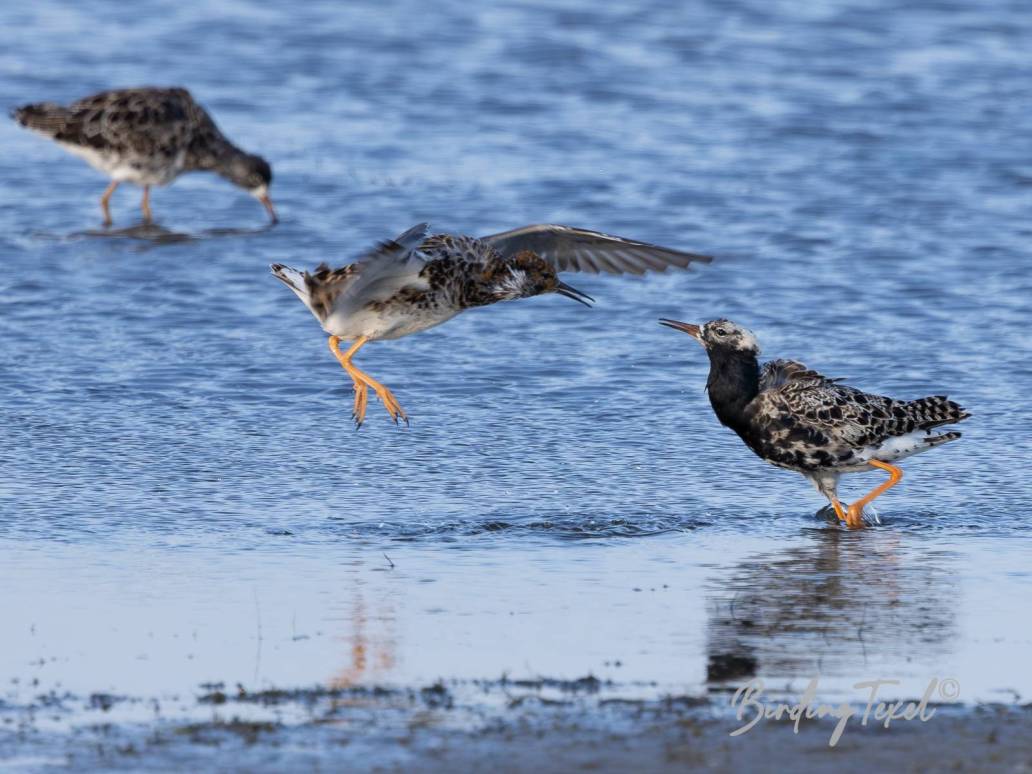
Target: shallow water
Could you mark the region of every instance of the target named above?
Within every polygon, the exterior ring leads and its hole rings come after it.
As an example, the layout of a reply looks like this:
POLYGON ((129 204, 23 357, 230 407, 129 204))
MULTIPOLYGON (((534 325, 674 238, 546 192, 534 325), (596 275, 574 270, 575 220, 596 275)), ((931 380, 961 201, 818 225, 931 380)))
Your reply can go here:
MULTIPOLYGON (((268 230, 259 204, 212 177, 185 178, 152 198, 162 230, 138 230, 137 192, 115 194, 116 233, 101 233, 97 200, 105 182, 83 164, 8 122, 0 122, 0 528, 0 673, 8 705, 24 706, 44 691, 190 697, 205 681, 248 686, 418 684, 439 679, 598 675, 626 695, 721 692, 754 675, 793 691, 820 673, 823 696, 850 695, 857 679, 899 678, 899 694, 920 694, 930 677, 958 679, 963 701, 1029 699, 1032 673, 1020 666, 1031 641, 1027 466, 1032 440, 1024 399, 1032 374, 1028 259, 1032 113, 1027 108, 1032 20, 1019 3, 974 8, 948 2, 775 4, 756 2, 502 5, 375 3, 272 6, 239 0, 206 12, 158 1, 89 11, 47 1, 0 11, 0 97, 5 104, 72 99, 110 85, 187 84, 234 140, 272 160, 280 225, 268 230), (350 386, 310 314, 267 273, 268 263, 340 262, 423 219, 441 229, 485 234, 531 222, 564 222, 716 255, 701 271, 642 279, 567 278, 600 301, 593 311, 554 296, 476 310, 423 335, 366 347, 357 361, 396 392, 413 424, 399 431, 376 403, 359 433, 350 426, 350 386), (659 316, 699 321, 725 315, 754 328, 770 356, 792 357, 869 390, 908 398, 947 392, 973 412, 960 441, 906 462, 904 483, 877 502, 883 525, 850 535, 814 514, 823 503, 802 478, 764 465, 715 421, 704 395, 706 359, 687 337, 656 325, 659 316)), ((847 497, 877 483, 868 475, 845 478, 847 497)))

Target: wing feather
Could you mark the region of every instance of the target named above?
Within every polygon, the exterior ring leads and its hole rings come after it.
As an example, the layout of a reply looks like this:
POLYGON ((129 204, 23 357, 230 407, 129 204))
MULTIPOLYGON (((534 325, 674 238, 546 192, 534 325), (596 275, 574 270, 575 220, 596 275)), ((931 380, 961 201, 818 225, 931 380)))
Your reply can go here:
POLYGON ((429 224, 421 222, 393 240, 384 241, 351 264, 334 269, 325 263, 320 264, 313 273, 301 272, 276 264, 272 267, 273 274, 293 290, 319 320, 323 322, 337 310, 349 314, 349 304, 360 297, 363 303, 384 299, 415 279, 425 262, 416 249, 423 241, 429 229, 429 224))
POLYGON ((631 274, 643 274, 649 270, 661 272, 670 267, 687 269, 692 263, 709 263, 713 259, 709 256, 686 252, 588 230, 553 224, 535 224, 481 238, 506 258, 525 250, 532 251, 551 263, 560 271, 575 271, 592 273, 631 274))
POLYGON ((347 308, 354 302, 360 299, 363 304, 372 301, 384 300, 402 287, 414 281, 425 264, 425 260, 416 249, 423 241, 429 229, 429 224, 421 223, 409 229, 395 239, 383 242, 360 258, 354 265, 354 280, 346 283, 334 297, 331 306, 333 311, 341 311, 346 315, 355 310, 347 308))
POLYGON ((906 407, 907 402, 864 392, 821 374, 796 361, 776 360, 765 364, 760 375, 760 391, 749 407, 757 420, 793 427, 799 432, 819 434, 830 440, 835 447, 845 450, 880 443, 890 437, 911 432, 917 424, 906 407))

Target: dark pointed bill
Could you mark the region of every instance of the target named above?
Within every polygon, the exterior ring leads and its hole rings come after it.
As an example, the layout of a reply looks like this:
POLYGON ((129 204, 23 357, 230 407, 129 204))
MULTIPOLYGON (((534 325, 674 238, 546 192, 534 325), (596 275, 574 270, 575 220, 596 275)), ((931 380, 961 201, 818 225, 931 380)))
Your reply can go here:
POLYGON ((693 324, 662 318, 659 320, 660 324, 688 334, 698 341, 701 341, 701 331, 700 326, 693 324))
POLYGON ((277 223, 278 219, 270 197, 266 193, 258 197, 260 202, 263 204, 269 215, 272 223, 277 223))
POLYGON ((591 303, 595 301, 592 297, 570 286, 564 282, 559 281, 556 287, 556 292, 559 294, 572 299, 590 307, 591 303))

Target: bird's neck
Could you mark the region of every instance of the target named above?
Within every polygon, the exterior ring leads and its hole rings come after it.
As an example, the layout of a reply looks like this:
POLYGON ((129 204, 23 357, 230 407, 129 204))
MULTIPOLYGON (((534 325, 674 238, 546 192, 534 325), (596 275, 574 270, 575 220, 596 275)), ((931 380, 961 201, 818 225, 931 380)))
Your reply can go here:
POLYGON ((187 167, 194 170, 204 171, 209 170, 226 177, 229 163, 233 159, 245 153, 220 135, 209 135, 201 141, 196 141, 190 146, 187 157, 187 167))
POLYGON ((711 404, 720 422, 738 432, 746 425, 745 407, 759 393, 759 364, 755 354, 732 350, 713 349, 709 351, 711 366, 707 384, 707 389, 711 404))

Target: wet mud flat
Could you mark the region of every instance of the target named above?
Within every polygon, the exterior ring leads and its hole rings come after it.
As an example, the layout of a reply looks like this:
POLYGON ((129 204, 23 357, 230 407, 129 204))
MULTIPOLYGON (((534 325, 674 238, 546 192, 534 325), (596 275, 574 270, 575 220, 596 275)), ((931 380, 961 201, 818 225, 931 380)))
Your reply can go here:
POLYGON ((0 760, 4 771, 163 771, 208 770, 254 772, 293 770, 314 771, 700 771, 763 770, 773 761, 786 770, 853 772, 876 770, 1026 771, 1032 769, 1032 704, 931 705, 932 716, 926 722, 897 720, 887 728, 873 719, 861 725, 859 714, 847 722, 835 746, 828 745, 838 719, 802 719, 796 732, 791 718, 762 721, 736 738, 730 733, 748 721, 736 718, 725 694, 667 696, 654 699, 627 698, 642 686, 622 686, 589 676, 578 680, 542 679, 438 682, 418 688, 366 687, 271 689, 250 693, 240 685, 206 684, 193 696, 154 700, 98 693, 85 696, 46 694, 25 705, 0 704, 0 760))

